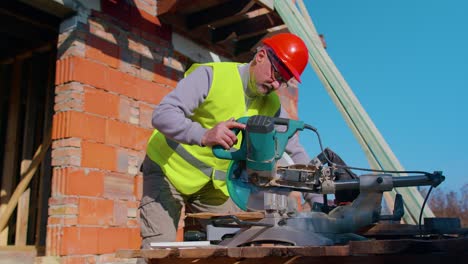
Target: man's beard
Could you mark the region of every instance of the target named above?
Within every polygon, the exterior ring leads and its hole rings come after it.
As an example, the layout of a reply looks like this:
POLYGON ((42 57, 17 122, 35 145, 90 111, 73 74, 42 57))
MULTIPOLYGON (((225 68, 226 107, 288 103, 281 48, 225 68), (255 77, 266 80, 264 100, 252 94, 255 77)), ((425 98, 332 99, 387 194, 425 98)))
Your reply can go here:
POLYGON ((257 89, 258 93, 259 94, 263 96, 267 95, 274 91, 274 89, 272 85, 268 84, 264 84, 262 85, 257 85, 257 89))

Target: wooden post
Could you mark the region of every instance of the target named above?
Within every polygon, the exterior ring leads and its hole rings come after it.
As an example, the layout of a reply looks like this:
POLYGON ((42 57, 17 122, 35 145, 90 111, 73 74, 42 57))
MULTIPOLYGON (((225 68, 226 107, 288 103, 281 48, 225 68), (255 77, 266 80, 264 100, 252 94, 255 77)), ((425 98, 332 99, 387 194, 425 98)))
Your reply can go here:
MULTIPOLYGON (((3 162, 2 177, 0 196, 0 215, 3 215, 6 209, 9 200, 12 194, 15 182, 15 178, 18 173, 18 168, 17 164, 18 156, 18 142, 19 116, 21 92, 21 77, 23 61, 18 59, 13 66, 11 89, 9 104, 7 127, 5 146, 5 154, 3 162)), ((0 246, 7 245, 8 239, 8 225, 4 230, 0 231, 0 246)))

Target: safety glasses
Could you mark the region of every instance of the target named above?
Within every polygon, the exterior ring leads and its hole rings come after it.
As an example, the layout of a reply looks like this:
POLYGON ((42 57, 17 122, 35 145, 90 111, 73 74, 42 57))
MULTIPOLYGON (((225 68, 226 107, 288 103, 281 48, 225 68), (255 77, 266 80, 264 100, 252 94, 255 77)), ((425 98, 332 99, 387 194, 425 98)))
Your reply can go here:
POLYGON ((270 62, 272 66, 272 70, 274 78, 277 81, 281 84, 282 83, 287 83, 293 76, 286 68, 276 56, 270 49, 267 49, 267 55, 270 62))

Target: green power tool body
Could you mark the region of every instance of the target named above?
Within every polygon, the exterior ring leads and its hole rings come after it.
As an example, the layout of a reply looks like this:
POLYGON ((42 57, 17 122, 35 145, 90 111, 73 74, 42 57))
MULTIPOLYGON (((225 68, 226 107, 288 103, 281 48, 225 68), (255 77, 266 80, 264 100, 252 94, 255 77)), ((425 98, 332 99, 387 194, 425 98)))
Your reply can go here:
MULTIPOLYGON (((213 150, 214 154, 219 158, 232 160, 227 173, 227 186, 231 198, 242 210, 247 210, 248 197, 251 193, 258 192, 260 187, 276 177, 277 171, 277 163, 282 157, 289 139, 298 131, 303 130, 305 126, 304 122, 300 121, 282 118, 277 118, 257 115, 249 118, 245 117, 238 119, 237 122, 246 124, 246 130, 241 132, 244 134, 240 149, 235 151, 229 151, 217 146, 213 150), (285 132, 279 132, 275 127, 279 125, 287 127, 285 132)), ((280 186, 268 186, 270 192, 280 191, 280 186)), ((237 129, 233 131, 237 134, 240 131, 237 129)))

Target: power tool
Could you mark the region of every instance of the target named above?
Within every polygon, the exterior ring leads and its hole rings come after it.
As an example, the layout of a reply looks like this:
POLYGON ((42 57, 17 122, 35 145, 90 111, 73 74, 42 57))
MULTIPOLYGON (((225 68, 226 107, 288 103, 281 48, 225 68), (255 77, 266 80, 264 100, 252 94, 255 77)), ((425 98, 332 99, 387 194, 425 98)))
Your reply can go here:
POLYGON ((301 121, 257 115, 250 117, 242 117, 236 121, 247 125, 245 130, 234 129, 235 134, 242 133, 242 140, 240 148, 236 150, 226 150, 218 146, 213 148, 214 155, 219 158, 231 160, 226 179, 228 190, 231 198, 238 207, 246 211, 261 210, 265 211, 265 218, 257 222, 248 222, 240 220, 233 216, 221 217, 213 220, 213 225, 223 227, 241 227, 237 233, 221 242, 221 245, 232 246, 241 246, 271 244, 298 246, 316 246, 342 244, 352 240, 362 240, 366 238, 354 234, 359 229, 382 220, 390 220, 399 221, 404 214, 402 195, 396 195, 394 210, 392 215, 381 215, 382 193, 397 187, 420 186, 429 185, 437 187, 445 178, 440 171, 429 173, 425 172, 420 175, 400 177, 387 173, 370 174, 360 175, 358 179, 341 181, 334 181, 334 171, 338 168, 334 165, 328 166, 320 164, 292 164, 284 166, 279 164, 289 139, 297 132, 305 129, 314 131, 318 134, 317 129, 301 121), (288 198, 292 190, 304 193, 332 194, 340 190, 354 190, 361 192, 351 204, 339 206, 328 212, 320 209, 308 212, 299 212, 295 211, 288 198), (262 206, 258 206, 258 199, 263 200, 262 206))

